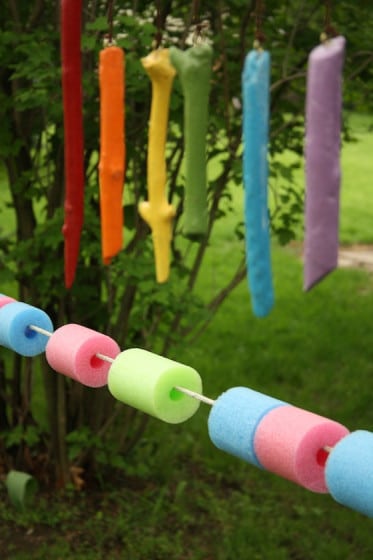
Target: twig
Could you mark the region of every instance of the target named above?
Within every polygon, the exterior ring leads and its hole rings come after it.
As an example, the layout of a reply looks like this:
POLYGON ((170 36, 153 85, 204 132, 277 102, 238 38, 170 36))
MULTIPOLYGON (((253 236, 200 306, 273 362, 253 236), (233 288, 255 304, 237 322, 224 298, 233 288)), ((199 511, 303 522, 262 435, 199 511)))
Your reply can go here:
POLYGON ((246 41, 247 33, 247 29, 250 23, 255 4, 255 0, 251 0, 251 2, 246 11, 243 15, 241 20, 240 33, 240 42, 241 50, 240 59, 242 65, 243 63, 247 50, 246 41))
MULTIPOLYGON (((194 287, 198 277, 205 252, 207 249, 211 235, 213 226, 218 209, 221 196, 227 184, 232 162, 236 157, 237 150, 240 144, 241 138, 238 137, 232 147, 232 152, 229 152, 230 156, 225 162, 225 167, 218 179, 216 188, 215 188, 209 214, 209 220, 207 234, 199 246, 192 266, 183 297, 188 298, 194 287)), ((182 316, 182 311, 176 313, 173 321, 170 326, 169 333, 166 337, 162 349, 162 353, 166 354, 172 341, 172 336, 178 330, 182 316)))
POLYGON ((271 131, 270 136, 271 139, 274 138, 284 130, 291 127, 297 123, 299 116, 293 116, 292 118, 285 122, 275 130, 271 131))
POLYGON ((210 313, 208 317, 201 323, 200 327, 196 331, 194 325, 183 331, 183 336, 187 337, 190 333, 194 331, 193 336, 188 339, 188 344, 192 343, 200 337, 207 328, 221 305, 230 294, 241 282, 246 276, 246 268, 244 260, 240 263, 236 272, 228 284, 225 285, 208 304, 207 308, 210 313))
POLYGON ((8 2, 10 11, 12 15, 12 19, 14 20, 16 29, 19 32, 23 31, 22 30, 22 26, 19 11, 16 0, 9 0, 8 2))
POLYGON ((286 77, 288 66, 290 52, 293 46, 294 41, 301 19, 301 14, 303 13, 306 2, 307 1, 303 0, 300 5, 296 16, 296 20, 292 28, 287 45, 285 54, 283 60, 282 69, 282 73, 283 77, 286 77))
POLYGON ((352 80, 358 76, 373 60, 373 53, 371 53, 369 57, 353 72, 347 77, 347 80, 352 80))
POLYGON ((37 0, 34 5, 33 9, 28 20, 27 25, 26 24, 27 29, 32 29, 36 26, 40 16, 42 15, 44 8, 44 0, 37 0))
POLYGON ((296 79, 305 78, 306 76, 306 72, 304 71, 302 72, 297 72, 297 73, 286 76, 275 82, 271 85, 270 89, 271 93, 288 82, 296 79))
POLYGON ((229 113, 230 99, 230 94, 228 74, 227 65, 227 61, 226 52, 227 52, 224 34, 223 24, 222 17, 223 9, 223 5, 221 0, 219 0, 218 7, 218 16, 217 20, 218 24, 218 30, 220 37, 222 67, 223 71, 223 84, 224 106, 224 110, 226 133, 230 142, 231 134, 230 117, 229 113))

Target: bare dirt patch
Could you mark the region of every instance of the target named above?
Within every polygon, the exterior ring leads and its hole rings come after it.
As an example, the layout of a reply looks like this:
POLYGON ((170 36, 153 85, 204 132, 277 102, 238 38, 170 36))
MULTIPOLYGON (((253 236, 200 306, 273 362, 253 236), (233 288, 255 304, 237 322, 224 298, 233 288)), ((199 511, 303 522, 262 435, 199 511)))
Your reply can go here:
MULTIPOLYGON (((364 269, 369 271, 373 271, 373 245, 361 244, 356 244, 352 245, 340 245, 338 263, 339 268, 347 268, 364 269)), ((294 253, 299 256, 299 258, 303 260, 303 242, 294 242, 290 245, 294 253)))
POLYGON ((339 257, 338 261, 339 267, 344 268, 362 268, 373 272, 373 246, 369 245, 359 245, 341 246, 339 252, 339 257))

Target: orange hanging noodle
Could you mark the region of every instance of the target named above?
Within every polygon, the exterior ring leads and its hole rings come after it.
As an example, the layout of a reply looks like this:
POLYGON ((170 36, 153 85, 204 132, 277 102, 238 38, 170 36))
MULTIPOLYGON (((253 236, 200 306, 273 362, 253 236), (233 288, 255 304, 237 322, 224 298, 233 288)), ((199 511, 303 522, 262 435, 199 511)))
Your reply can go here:
POLYGON ((124 110, 125 96, 124 84, 125 76, 125 58, 123 50, 116 46, 109 46, 100 51, 99 64, 100 104, 100 150, 99 173, 100 195, 101 237, 102 256, 104 264, 108 265, 113 257, 123 248, 123 228, 124 224, 122 203, 125 169, 125 114, 124 110))

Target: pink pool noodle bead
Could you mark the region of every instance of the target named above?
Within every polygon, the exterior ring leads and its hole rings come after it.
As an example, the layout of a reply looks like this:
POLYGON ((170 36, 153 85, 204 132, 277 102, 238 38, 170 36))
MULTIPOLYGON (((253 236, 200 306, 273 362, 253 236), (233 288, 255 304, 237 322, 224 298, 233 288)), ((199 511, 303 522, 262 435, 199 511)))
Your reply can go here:
POLYGON ((54 370, 67 376, 89 387, 101 387, 107 384, 108 372, 111 364, 97 357, 98 353, 114 359, 120 353, 120 349, 117 343, 108 336, 83 326, 76 324, 67 324, 57 329, 50 338, 46 347, 46 358, 49 364, 54 370))
POLYGON ((325 465, 327 457, 327 452, 324 448, 333 446, 350 432, 341 424, 305 410, 290 405, 277 408, 269 412, 260 423, 255 434, 254 447, 259 461, 264 468, 296 483, 314 492, 324 493, 328 492, 325 480, 325 465))
POLYGON ((9 296, 3 295, 5 294, 0 294, 0 308, 1 308, 6 305, 10 303, 13 303, 17 301, 13 298, 9 296))

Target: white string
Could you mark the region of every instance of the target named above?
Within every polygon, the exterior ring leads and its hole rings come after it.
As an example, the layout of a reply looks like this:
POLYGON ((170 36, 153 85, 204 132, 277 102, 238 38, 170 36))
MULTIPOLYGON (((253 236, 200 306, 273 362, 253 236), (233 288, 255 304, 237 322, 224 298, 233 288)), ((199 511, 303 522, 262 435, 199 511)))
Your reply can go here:
MULTIPOLYGON (((207 404, 213 406, 215 401, 207 397, 196 392, 183 387, 176 386, 173 388, 191 397, 207 404)), ((42 328, 34 325, 29 325, 28 327, 29 329, 44 335, 48 337, 51 337, 53 333, 42 328)), ((114 362, 114 359, 110 357, 100 353, 96 353, 95 356, 100 359, 107 362, 112 363, 114 362)))
POLYGON ((51 337, 53 333, 42 328, 34 325, 29 325, 28 327, 29 329, 44 335, 48 337, 51 337))
POLYGON ((110 357, 100 353, 96 353, 95 356, 100 359, 107 362, 112 363, 114 362, 114 359, 110 357))
MULTIPOLYGON (((207 397, 203 395, 180 386, 175 386, 174 389, 200 401, 211 406, 213 406, 215 402, 214 400, 207 397)), ((34 331, 49 337, 51 337, 53 333, 42 328, 34 325, 29 325, 28 328, 34 331)), ((100 353, 96 353, 95 356, 100 359, 107 362, 112 363, 114 362, 114 359, 110 357, 100 353)), ((322 448, 328 453, 331 453, 334 448, 326 445, 322 448)))
MULTIPOLYGON (((203 395, 180 386, 175 386, 174 389, 181 392, 186 395, 212 406, 214 405, 215 401, 203 395)), ((46 336, 51 337, 53 333, 42 328, 34 325, 29 325, 28 328, 46 336)), ((107 362, 112 363, 114 362, 114 359, 110 357, 100 353, 96 353, 95 356, 100 359, 107 362)), ((327 446, 322 447, 327 453, 331 453, 334 447, 327 446)))
POLYGON ((196 392, 190 390, 183 387, 177 386, 173 388, 187 395, 200 401, 210 405, 211 406, 213 406, 215 402, 214 400, 207 397, 196 392))

